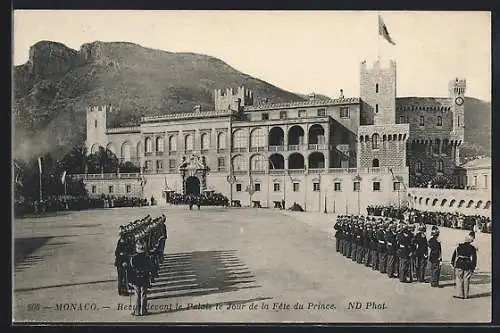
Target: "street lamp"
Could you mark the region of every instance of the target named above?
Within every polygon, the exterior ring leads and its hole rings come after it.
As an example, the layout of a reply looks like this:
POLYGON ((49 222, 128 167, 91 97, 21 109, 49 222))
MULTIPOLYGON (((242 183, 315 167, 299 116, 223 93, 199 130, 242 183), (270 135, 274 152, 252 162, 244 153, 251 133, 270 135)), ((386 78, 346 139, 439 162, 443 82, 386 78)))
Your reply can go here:
POLYGON ((358 173, 354 179, 358 184, 359 186, 357 190, 357 195, 358 211, 358 215, 360 215, 360 196, 361 188, 360 181, 361 183, 361 178, 358 173))

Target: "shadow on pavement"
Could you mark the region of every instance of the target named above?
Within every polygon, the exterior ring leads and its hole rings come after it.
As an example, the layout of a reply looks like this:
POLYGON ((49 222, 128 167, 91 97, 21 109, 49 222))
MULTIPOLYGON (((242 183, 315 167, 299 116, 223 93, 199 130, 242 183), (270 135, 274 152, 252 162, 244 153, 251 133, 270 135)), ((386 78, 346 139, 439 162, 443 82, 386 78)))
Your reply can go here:
MULTIPOLYGON (((259 301, 263 301, 272 299, 272 297, 256 297, 258 298, 247 299, 245 300, 229 301, 213 303, 205 304, 210 307, 214 307, 217 305, 238 305, 255 302, 259 301)), ((183 308, 164 310, 166 311, 151 312, 148 316, 167 313, 171 313, 176 312, 193 310, 192 308, 182 307, 183 308)))
POLYGON ((116 279, 110 279, 106 280, 102 280, 86 282, 82 282, 65 284, 52 285, 36 287, 28 288, 24 288, 14 289, 14 292, 23 292, 39 290, 44 289, 48 289, 65 287, 69 287, 83 285, 88 285, 105 283, 109 283, 113 282, 116 283, 116 279))
POLYGON ((53 247, 51 246, 59 247, 73 243, 69 242, 57 242, 49 243, 50 240, 57 237, 67 237, 65 236, 51 236, 49 237, 18 238, 14 240, 14 260, 15 272, 18 272, 30 267, 34 266, 39 263, 43 261, 45 256, 33 255, 31 254, 43 247, 53 247))
POLYGON ((63 225, 53 226, 50 228, 89 228, 101 226, 103 224, 89 224, 83 225, 85 224, 66 224, 68 225, 63 225))
MULTIPOLYGON (((455 277, 454 268, 448 263, 443 263, 441 267, 441 272, 440 281, 445 282, 441 286, 453 286, 455 277)), ((470 283, 473 285, 490 284, 491 282, 491 272, 486 272, 479 271, 472 274, 471 281, 470 283)), ((429 275, 430 277, 430 270, 429 275)))
POLYGON ((197 251, 186 253, 168 254, 164 256, 164 261, 160 266, 159 276, 148 290, 148 300, 160 299, 169 297, 192 296, 198 296, 260 287, 256 284, 255 276, 239 259, 235 254, 236 250, 228 250, 224 251, 197 251))

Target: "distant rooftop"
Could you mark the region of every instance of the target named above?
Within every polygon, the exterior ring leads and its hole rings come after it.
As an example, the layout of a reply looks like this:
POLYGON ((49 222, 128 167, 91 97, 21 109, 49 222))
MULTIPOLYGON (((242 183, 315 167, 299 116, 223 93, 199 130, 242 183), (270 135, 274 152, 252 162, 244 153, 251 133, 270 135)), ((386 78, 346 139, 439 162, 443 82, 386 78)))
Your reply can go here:
POLYGON ((277 103, 267 103, 250 106, 245 106, 243 111, 256 111, 260 110, 283 109, 293 108, 310 107, 315 107, 336 105, 359 104, 359 98, 340 98, 336 99, 314 99, 306 101, 300 101, 277 103))
POLYGON ((466 169, 477 168, 491 168, 491 157, 483 157, 481 158, 475 159, 471 161, 465 163, 460 166, 466 169))

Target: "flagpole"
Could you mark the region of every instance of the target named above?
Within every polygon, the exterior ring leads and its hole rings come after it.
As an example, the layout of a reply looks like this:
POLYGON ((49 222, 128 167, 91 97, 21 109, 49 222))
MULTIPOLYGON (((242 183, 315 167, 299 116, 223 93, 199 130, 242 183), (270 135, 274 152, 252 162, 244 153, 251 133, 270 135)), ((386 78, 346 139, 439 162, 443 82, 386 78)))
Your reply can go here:
POLYGON ((380 13, 378 10, 377 15, 377 61, 380 62, 380 51, 381 47, 380 38, 380 13))
POLYGON ((39 176, 39 190, 40 202, 41 202, 43 197, 42 194, 42 175, 40 171, 39 176))

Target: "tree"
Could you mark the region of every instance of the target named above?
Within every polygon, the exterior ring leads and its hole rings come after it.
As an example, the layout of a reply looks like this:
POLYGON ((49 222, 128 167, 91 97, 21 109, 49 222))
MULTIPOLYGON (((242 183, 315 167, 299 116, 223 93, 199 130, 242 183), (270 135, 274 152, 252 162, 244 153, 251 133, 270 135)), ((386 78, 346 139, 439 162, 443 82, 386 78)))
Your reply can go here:
POLYGON ((83 174, 85 171, 85 166, 87 162, 87 149, 84 145, 76 146, 62 158, 59 162, 58 168, 61 172, 66 170, 68 174, 83 174))
POLYGON ((108 173, 112 173, 117 171, 119 165, 119 161, 115 154, 108 149, 102 148, 104 147, 99 147, 99 150, 93 154, 88 155, 87 159, 88 171, 90 173, 102 173, 100 172, 108 173))
POLYGON ((132 163, 133 162, 128 161, 127 162, 121 163, 120 164, 120 172, 125 173, 135 173, 140 172, 140 167, 137 166, 132 163))

